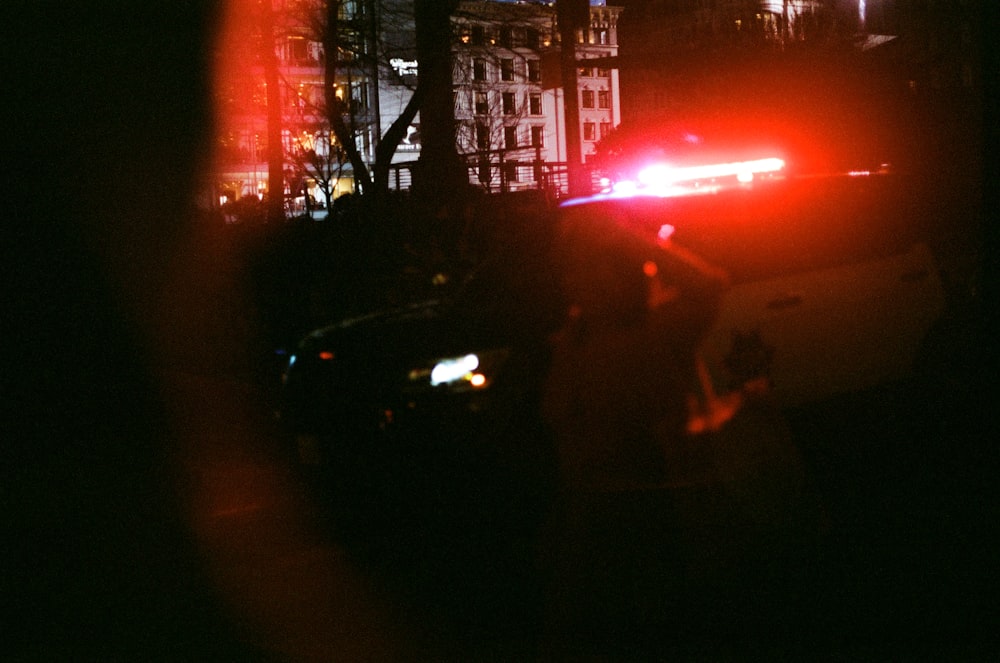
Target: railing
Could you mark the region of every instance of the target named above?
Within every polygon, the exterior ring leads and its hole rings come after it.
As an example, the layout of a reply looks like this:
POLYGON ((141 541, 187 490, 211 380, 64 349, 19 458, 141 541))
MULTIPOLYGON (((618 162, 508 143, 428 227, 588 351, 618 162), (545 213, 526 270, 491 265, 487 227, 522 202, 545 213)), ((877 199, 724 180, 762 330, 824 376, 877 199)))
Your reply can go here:
MULTIPOLYGON (((555 199, 566 197, 569 191, 568 167, 566 162, 550 162, 539 159, 537 148, 518 148, 480 152, 462 156, 470 184, 492 193, 507 193, 521 191, 538 190, 555 199), (519 156, 526 153, 533 157, 529 159, 511 158, 511 155, 519 156)), ((413 181, 412 172, 417 162, 412 161, 391 165, 389 188, 401 191, 411 188, 413 181)), ((591 172, 592 190, 598 190, 598 176, 591 172)))

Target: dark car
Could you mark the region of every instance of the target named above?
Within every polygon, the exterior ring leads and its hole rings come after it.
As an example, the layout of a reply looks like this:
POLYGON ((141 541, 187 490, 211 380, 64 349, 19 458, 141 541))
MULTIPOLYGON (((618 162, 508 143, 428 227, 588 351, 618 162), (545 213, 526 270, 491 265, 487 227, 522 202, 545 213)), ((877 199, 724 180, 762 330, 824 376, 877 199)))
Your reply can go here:
POLYGON ((401 500, 462 499, 474 493, 484 500, 529 499, 548 488, 552 467, 551 448, 539 418, 538 399, 548 360, 548 337, 559 324, 562 308, 554 280, 531 275, 527 266, 502 260, 483 265, 442 289, 438 297, 335 322, 304 337, 290 358, 283 379, 281 418, 294 439, 294 456, 300 468, 321 479, 365 491, 388 489, 402 495, 401 500))
POLYGON ((539 399, 549 364, 550 336, 566 318, 563 283, 566 253, 573 242, 592 241, 598 248, 613 228, 653 245, 667 243, 724 271, 730 281, 698 352, 707 371, 702 383, 712 394, 724 394, 763 379, 774 404, 785 410, 821 403, 845 394, 860 394, 908 379, 945 311, 945 292, 930 242, 937 219, 902 177, 880 171, 822 176, 785 176, 777 159, 749 162, 767 171, 747 177, 742 172, 694 168, 700 178, 677 185, 618 190, 563 202, 555 219, 562 237, 548 257, 551 273, 509 278, 518 268, 482 269, 452 295, 333 324, 308 335, 296 350, 285 375, 283 418, 294 434, 297 460, 307 467, 345 467, 359 458, 376 461, 375 475, 396 471, 410 479, 425 468, 452 468, 471 482, 494 471, 541 476, 551 471, 551 452, 539 411, 539 399))

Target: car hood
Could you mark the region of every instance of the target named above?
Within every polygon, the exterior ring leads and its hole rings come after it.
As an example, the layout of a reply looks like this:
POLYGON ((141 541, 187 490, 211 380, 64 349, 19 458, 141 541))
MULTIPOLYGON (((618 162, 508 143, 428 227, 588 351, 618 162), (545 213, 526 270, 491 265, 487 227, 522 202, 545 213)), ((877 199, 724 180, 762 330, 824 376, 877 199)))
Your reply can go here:
POLYGON ((544 343, 551 322, 538 320, 537 312, 528 312, 523 301, 513 305, 514 299, 494 296, 462 301, 444 299, 430 300, 345 319, 312 332, 300 343, 297 354, 314 356, 324 352, 333 354, 339 362, 363 361, 371 365, 382 365, 399 360, 412 361, 493 349, 544 343))
POLYGON ((465 345, 492 341, 479 332, 474 339, 469 339, 468 332, 476 330, 476 325, 455 315, 452 307, 443 301, 432 300, 397 308, 379 311, 356 317, 348 318, 312 332, 300 344, 299 352, 316 353, 327 351, 333 352, 342 360, 353 356, 432 355, 459 349, 465 345))

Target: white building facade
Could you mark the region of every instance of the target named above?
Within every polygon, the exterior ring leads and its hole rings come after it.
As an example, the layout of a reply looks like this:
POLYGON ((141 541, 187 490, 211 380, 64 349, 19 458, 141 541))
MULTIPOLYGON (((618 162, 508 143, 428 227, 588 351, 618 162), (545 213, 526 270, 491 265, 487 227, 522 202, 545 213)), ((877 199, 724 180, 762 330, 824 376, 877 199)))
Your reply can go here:
MULTIPOLYGON (((559 70, 560 46, 556 10, 551 3, 463 1, 453 19, 456 38, 453 51, 457 150, 470 166, 470 181, 491 191, 561 187, 567 158, 564 93, 559 70)), ((595 144, 621 122, 618 71, 605 60, 598 66, 579 66, 576 92, 580 118, 579 132, 584 156, 592 152, 595 144)), ((590 25, 577 31, 577 59, 617 57, 617 22, 622 8, 591 1, 590 25)))
MULTIPOLYGON (((214 188, 219 203, 268 195, 269 101, 265 72, 268 39, 272 40, 278 70, 282 151, 284 156, 283 195, 296 213, 308 196, 318 203, 355 190, 354 174, 332 132, 326 113, 325 49, 316 26, 322 24, 326 3, 321 0, 273 0, 270 28, 262 27, 260 15, 227 18, 227 38, 220 43, 220 65, 216 83, 218 126, 214 188)), ((559 73, 559 34, 554 3, 466 0, 453 15, 454 89, 457 151, 469 165, 470 183, 494 191, 558 186, 556 173, 566 160, 565 99, 559 73)), ((409 101, 418 79, 411 0, 355 0, 339 3, 344 24, 375 27, 347 34, 353 55, 339 58, 337 80, 332 82, 337 97, 345 102, 345 120, 350 126, 358 152, 371 171, 378 142, 409 101)), ((580 119, 579 131, 584 158, 621 120, 618 71, 605 60, 594 66, 580 65, 576 90, 580 119)), ((622 8, 591 0, 590 25, 577 31, 576 58, 614 58, 618 52, 617 24, 622 8)), ((389 186, 398 190, 410 187, 409 166, 420 157, 420 117, 416 116, 395 151, 389 186)))

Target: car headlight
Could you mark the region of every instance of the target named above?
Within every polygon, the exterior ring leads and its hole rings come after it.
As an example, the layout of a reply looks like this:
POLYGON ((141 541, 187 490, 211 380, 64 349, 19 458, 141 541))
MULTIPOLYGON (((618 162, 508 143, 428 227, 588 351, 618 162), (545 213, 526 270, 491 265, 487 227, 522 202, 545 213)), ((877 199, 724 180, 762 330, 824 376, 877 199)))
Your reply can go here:
POLYGON ((434 389, 444 388, 455 391, 478 390, 488 388, 492 383, 509 353, 506 349, 501 349, 439 358, 426 362, 408 372, 408 384, 416 389, 426 387, 434 389))

